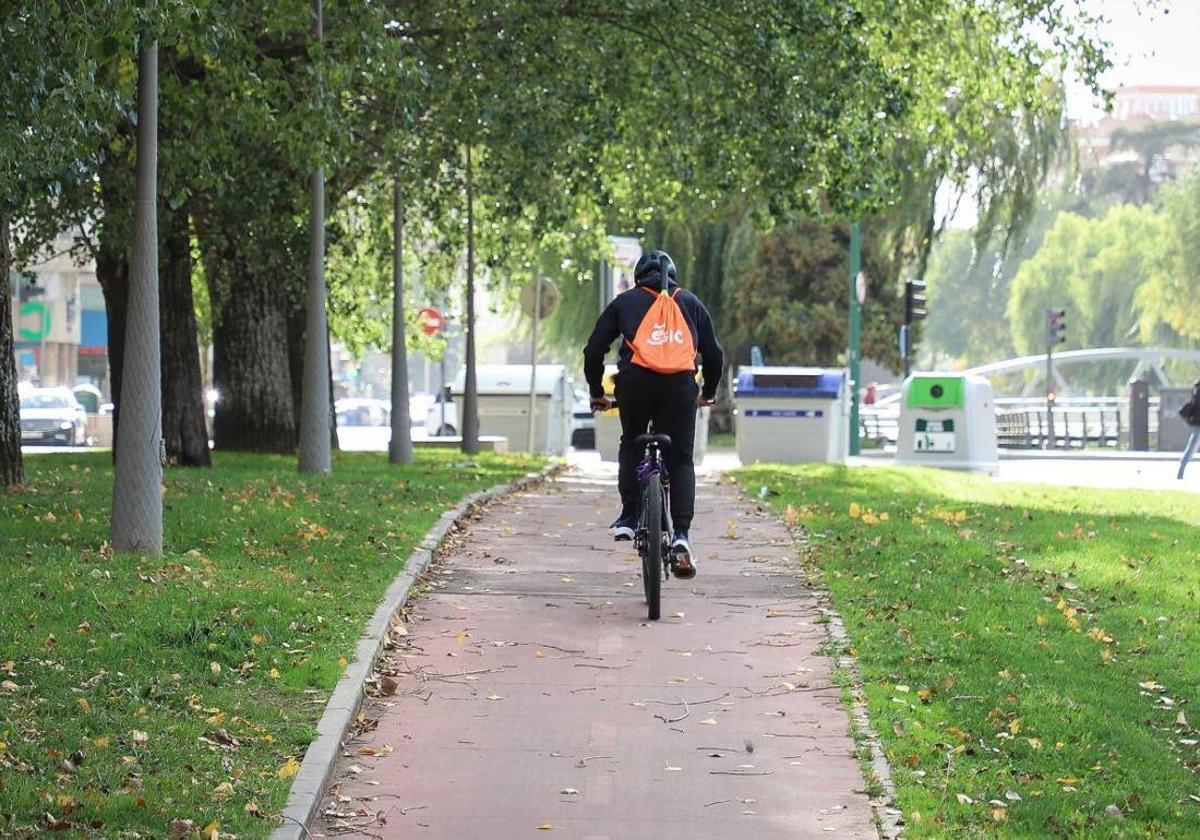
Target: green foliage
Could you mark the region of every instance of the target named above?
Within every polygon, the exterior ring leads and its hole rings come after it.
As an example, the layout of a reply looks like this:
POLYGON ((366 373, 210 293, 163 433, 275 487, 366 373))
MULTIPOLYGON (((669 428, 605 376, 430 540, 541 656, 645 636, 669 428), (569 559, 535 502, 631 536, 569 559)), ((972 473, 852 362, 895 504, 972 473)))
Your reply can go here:
POLYGON ((1022 264, 1013 280, 1007 315, 1015 346, 1019 353, 1045 352, 1045 314, 1048 307, 1063 307, 1066 311, 1066 342, 1062 349, 1126 345, 1137 333, 1137 315, 1134 309, 1135 293, 1151 272, 1164 222, 1152 208, 1118 205, 1100 219, 1087 219, 1072 213, 1059 214, 1034 257, 1022 264))
MULTIPOLYGON (((742 347, 760 345, 769 364, 833 365, 841 363, 848 343, 849 249, 849 225, 802 221, 780 228, 763 238, 750 269, 739 280, 729 305, 734 328, 731 344, 742 347)), ((900 365, 896 335, 904 313, 895 300, 895 287, 886 280, 881 267, 883 260, 869 237, 864 237, 863 268, 869 280, 868 300, 863 310, 862 355, 894 369, 900 365)))
POLYGON ((1193 620, 1200 569, 1196 564, 1195 533, 1200 523, 1200 502, 1191 494, 1065 488, 1010 484, 941 470, 855 469, 817 465, 799 468, 757 467, 737 471, 737 481, 756 499, 764 487, 774 507, 805 530, 806 575, 829 589, 858 661, 871 720, 889 760, 907 836, 915 838, 1188 837, 1200 835, 1200 814, 1186 803, 1195 783, 1190 753, 1179 751, 1180 739, 1196 740, 1192 713, 1178 714, 1198 697, 1200 629, 1193 620))
POLYGON ((1177 335, 1194 346, 1200 339, 1200 169, 1195 171, 1164 195, 1162 237, 1149 247, 1161 248, 1161 254, 1148 281, 1137 291, 1136 302, 1140 315, 1141 336, 1145 342, 1173 341, 1177 335))
POLYGON ((1006 316, 1013 277, 1024 262, 1038 252, 1047 231, 1059 213, 1057 202, 1044 197, 1019 242, 1011 242, 1007 248, 993 238, 980 249, 979 235, 975 231, 949 230, 940 237, 932 252, 926 275, 928 286, 928 318, 923 322, 922 349, 932 354, 939 364, 963 367, 1015 356, 1016 350, 1006 316))

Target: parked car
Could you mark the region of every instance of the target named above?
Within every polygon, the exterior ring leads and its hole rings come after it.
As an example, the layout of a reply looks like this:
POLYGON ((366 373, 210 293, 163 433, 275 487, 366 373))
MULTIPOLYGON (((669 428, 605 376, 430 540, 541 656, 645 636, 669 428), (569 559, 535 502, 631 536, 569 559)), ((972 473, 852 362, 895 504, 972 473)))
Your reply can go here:
POLYGON ((577 387, 574 391, 574 402, 572 411, 571 432, 571 445, 578 449, 596 449, 595 419, 590 407, 589 393, 577 387))
POLYGON ((457 412, 457 406, 452 399, 448 385, 444 391, 436 395, 433 403, 428 408, 425 423, 427 434, 432 437, 445 436, 454 436, 458 434, 457 427, 458 423, 457 412))
POLYGON ((20 394, 21 443, 45 443, 76 446, 87 444, 87 423, 86 412, 68 388, 32 388, 20 394))
POLYGON ((381 400, 361 398, 343 398, 335 401, 336 422, 338 426, 388 426, 390 422, 390 403, 381 400))

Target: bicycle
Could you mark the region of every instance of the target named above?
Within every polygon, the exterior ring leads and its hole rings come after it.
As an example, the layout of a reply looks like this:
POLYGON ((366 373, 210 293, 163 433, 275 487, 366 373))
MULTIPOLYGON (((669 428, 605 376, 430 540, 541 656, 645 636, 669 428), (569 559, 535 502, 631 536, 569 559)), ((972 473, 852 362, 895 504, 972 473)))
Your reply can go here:
POLYGON ((645 451, 637 469, 637 477, 642 489, 639 505, 638 524, 634 539, 635 545, 642 562, 642 573, 649 620, 659 621, 661 610, 661 586, 663 578, 669 577, 671 568, 669 548, 673 537, 669 505, 669 477, 661 451, 672 444, 669 435, 651 432, 639 436, 635 442, 639 446, 645 446, 645 451))
MULTIPOLYGON (((663 578, 671 575, 670 545, 674 537, 669 498, 670 481, 662 451, 672 445, 670 435, 654 432, 652 422, 647 431, 635 440, 635 446, 645 446, 644 454, 636 469, 636 477, 641 486, 634 543, 642 563, 642 575, 649 620, 658 621, 661 614, 661 586, 663 578)), ((592 411, 619 407, 616 399, 608 398, 602 401, 592 400, 592 411)))

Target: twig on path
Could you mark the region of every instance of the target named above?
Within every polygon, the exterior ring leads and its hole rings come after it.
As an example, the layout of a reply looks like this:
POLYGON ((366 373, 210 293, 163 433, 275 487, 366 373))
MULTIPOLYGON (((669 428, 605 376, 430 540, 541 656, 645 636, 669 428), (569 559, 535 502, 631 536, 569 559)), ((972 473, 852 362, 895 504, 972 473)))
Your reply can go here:
POLYGON ((709 771, 709 775, 752 776, 764 776, 773 775, 773 771, 725 771, 720 770, 716 771, 709 771))
POLYGON ((305 837, 311 837, 309 830, 304 823, 286 814, 281 813, 277 816, 284 820, 289 820, 297 824, 303 832, 305 837))
POLYGON ((573 689, 569 692, 574 694, 586 691, 595 691, 599 689, 594 686, 589 687, 585 687, 573 689))
POLYGON ((762 733, 763 737, 788 738, 806 738, 812 740, 818 740, 817 736, 803 733, 762 733))
POLYGON ((686 701, 683 701, 684 711, 683 715, 677 718, 673 718, 669 719, 660 715, 653 715, 657 718, 668 724, 678 722, 686 718, 690 715, 690 710, 686 701))
POLYGON ((588 756, 581 759, 576 766, 582 768, 586 767, 588 761, 606 759, 611 760, 615 757, 606 755, 595 755, 593 756, 588 756))
POLYGON ((625 669, 632 667, 632 663, 614 666, 588 663, 575 663, 573 667, 579 667, 616 670, 625 669))
POLYGON ((701 705, 719 701, 729 696, 729 692, 716 697, 702 700, 685 701, 687 700, 673 701, 668 701, 650 698, 630 703, 633 705, 652 703, 663 705, 672 705, 676 706, 680 705, 687 706, 701 705))
POLYGON ((732 799, 723 799, 725 800, 720 800, 708 803, 703 807, 709 807, 715 805, 723 804, 735 801, 732 799))

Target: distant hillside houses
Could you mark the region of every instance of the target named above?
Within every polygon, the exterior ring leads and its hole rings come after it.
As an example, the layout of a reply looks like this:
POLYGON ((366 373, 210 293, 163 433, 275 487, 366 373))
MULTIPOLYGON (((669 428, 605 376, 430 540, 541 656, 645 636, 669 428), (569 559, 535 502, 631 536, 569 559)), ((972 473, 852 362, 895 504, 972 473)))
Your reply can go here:
POLYGON ((1200 85, 1167 85, 1144 84, 1124 86, 1116 91, 1111 114, 1097 121, 1073 124, 1073 132, 1077 140, 1082 163, 1104 166, 1141 161, 1152 168, 1149 174, 1157 180, 1175 178, 1194 167, 1200 155, 1200 85))

